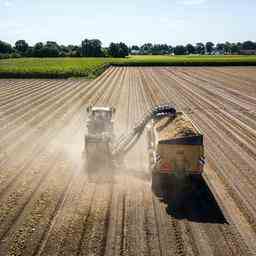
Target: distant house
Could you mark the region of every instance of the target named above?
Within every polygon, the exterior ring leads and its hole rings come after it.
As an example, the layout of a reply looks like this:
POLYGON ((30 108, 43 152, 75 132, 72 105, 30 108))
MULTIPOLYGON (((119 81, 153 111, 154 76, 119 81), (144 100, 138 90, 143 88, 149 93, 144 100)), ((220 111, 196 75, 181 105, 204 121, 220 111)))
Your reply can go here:
POLYGON ((256 55, 256 50, 240 50, 239 53, 245 55, 256 55))

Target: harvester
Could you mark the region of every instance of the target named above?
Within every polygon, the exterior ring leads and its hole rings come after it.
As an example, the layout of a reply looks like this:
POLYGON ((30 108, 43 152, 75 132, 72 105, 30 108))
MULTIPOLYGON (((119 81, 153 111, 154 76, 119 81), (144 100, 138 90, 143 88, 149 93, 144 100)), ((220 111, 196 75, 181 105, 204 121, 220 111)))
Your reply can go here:
POLYGON ((87 110, 88 117, 87 122, 87 133, 85 137, 85 154, 87 161, 87 169, 93 171, 100 169, 113 169, 118 168, 116 164, 120 164, 127 153, 131 150, 138 140, 145 129, 147 130, 149 169, 152 175, 152 188, 154 192, 158 193, 163 190, 171 192, 175 191, 174 194, 179 191, 183 191, 198 179, 200 178, 203 171, 204 161, 204 157, 203 136, 197 126, 182 112, 177 112, 175 108, 172 104, 164 104, 155 107, 144 115, 142 119, 138 121, 130 131, 122 135, 118 138, 114 137, 113 118, 116 109, 109 107, 88 107, 87 110))

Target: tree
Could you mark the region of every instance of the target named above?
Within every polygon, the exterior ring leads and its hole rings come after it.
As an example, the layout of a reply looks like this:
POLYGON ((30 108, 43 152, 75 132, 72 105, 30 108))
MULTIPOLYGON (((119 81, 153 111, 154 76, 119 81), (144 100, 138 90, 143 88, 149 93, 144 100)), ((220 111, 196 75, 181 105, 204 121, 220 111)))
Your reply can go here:
POLYGON ((79 46, 73 45, 64 46, 66 45, 60 45, 59 48, 59 52, 60 50, 59 56, 64 57, 80 57, 81 55, 80 56, 81 48, 79 46))
MULTIPOLYGON (((24 55, 27 57, 33 57, 33 53, 34 53, 33 49, 34 48, 29 46, 24 55)), ((18 56, 22 57, 21 56, 21 55, 18 54, 18 56)))
POLYGON ((199 54, 205 54, 205 48, 204 44, 200 42, 201 43, 197 43, 196 46, 196 52, 199 54))
POLYGON ((242 45, 244 45, 240 42, 237 42, 236 44, 238 48, 238 52, 242 49, 242 45))
POLYGON ((207 42, 205 46, 206 50, 207 53, 210 54, 213 52, 214 48, 214 43, 211 42, 207 42))
POLYGON ((135 54, 133 53, 137 54, 140 53, 140 47, 136 45, 131 45, 133 46, 129 47, 129 54, 135 54))
POLYGON ((11 44, 5 43, 7 42, 0 41, 0 53, 5 54, 11 53, 13 50, 11 44))
POLYGON ((216 46, 216 50, 220 53, 224 53, 224 49, 225 51, 224 46, 226 46, 222 43, 218 43, 216 46))
POLYGON ((103 57, 111 57, 109 53, 109 49, 107 47, 103 47, 102 49, 102 53, 103 57))
POLYGON ((168 54, 172 54, 174 50, 174 49, 170 44, 168 47, 168 54))
POLYGON ((62 56, 62 54, 61 47, 55 42, 51 41, 47 41, 46 44, 44 44, 41 42, 38 43, 33 47, 32 54, 35 57, 58 57, 62 56))
POLYGON ((142 53, 147 54, 151 54, 152 52, 153 45, 151 43, 147 43, 143 45, 142 44, 141 49, 142 53))
POLYGON ((71 54, 71 48, 70 50, 69 46, 61 45, 59 46, 60 52, 60 56, 63 57, 69 57, 71 54))
POLYGON ((174 49, 174 54, 177 55, 182 55, 186 54, 186 48, 182 45, 177 45, 174 49))
POLYGON ((102 48, 101 50, 102 45, 101 41, 97 39, 91 39, 93 40, 86 39, 82 41, 81 54, 82 56, 87 57, 99 57, 103 55, 102 52, 102 48))
POLYGON ((151 50, 151 54, 156 55, 160 55, 169 54, 169 46, 166 44, 156 44, 152 46, 151 50))
POLYGON ((136 45, 133 45, 131 48, 131 50, 136 50, 136 51, 140 50, 140 47, 136 45))
POLYGON ((231 53, 234 54, 239 52, 239 48, 238 44, 234 43, 232 43, 230 49, 231 53))
POLYGON ((44 46, 42 42, 38 42, 38 44, 37 42, 33 48, 33 56, 36 57, 43 57, 42 54, 43 56, 43 52, 42 50, 44 46))
POLYGON ((55 42, 51 41, 47 41, 45 45, 43 47, 41 51, 42 51, 42 57, 59 57, 61 52, 60 49, 59 45, 55 42))
POLYGON ((124 57, 123 58, 129 55, 129 50, 128 46, 124 43, 120 42, 119 45, 119 53, 120 57, 124 57))
POLYGON ((118 56, 119 54, 119 48, 118 44, 114 43, 110 43, 109 50, 108 48, 109 54, 110 56, 115 57, 120 57, 118 56))
POLYGON ((246 41, 242 43, 242 49, 245 50, 256 50, 256 43, 255 43, 251 41, 246 41))
POLYGON ((151 50, 151 54, 156 55, 160 55, 164 54, 162 48, 160 44, 156 44, 152 46, 151 50))
POLYGON ((129 50, 128 46, 121 42, 122 43, 111 43, 108 50, 110 56, 115 57, 125 57, 129 55, 129 50))
POLYGON ((81 56, 80 52, 81 54, 81 47, 74 45, 70 45, 67 47, 69 51, 69 56, 72 57, 79 57, 81 56))
POLYGON ((225 54, 230 54, 231 52, 231 43, 229 42, 225 42, 224 47, 225 54))
POLYGON ((28 43, 24 40, 20 40, 16 41, 15 45, 15 49, 21 54, 24 55, 29 48, 29 47, 28 43))
POLYGON ((191 44, 187 44, 186 47, 186 52, 189 54, 194 54, 196 50, 194 46, 191 44))

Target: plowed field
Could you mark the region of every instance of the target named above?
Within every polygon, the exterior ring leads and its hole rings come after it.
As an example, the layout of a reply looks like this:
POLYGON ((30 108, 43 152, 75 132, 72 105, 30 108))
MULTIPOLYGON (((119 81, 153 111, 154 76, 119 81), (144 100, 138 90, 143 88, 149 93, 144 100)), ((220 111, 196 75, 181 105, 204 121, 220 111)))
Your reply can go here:
POLYGON ((252 67, 217 68, 169 67, 124 67, 120 68, 112 67, 96 79, 90 82, 83 80, 26 80, 4 79, 0 80, 0 255, 45 255, 114 255, 146 255, 158 256, 171 255, 216 255, 256 255, 256 68, 252 67), (88 180, 82 159, 83 141, 85 129, 85 105, 90 104, 115 106, 117 110, 115 120, 115 130, 117 134, 127 131, 153 106, 162 102, 174 102, 178 110, 185 111, 204 133, 207 162, 204 174, 204 193, 199 194, 189 201, 184 209, 173 211, 171 201, 162 201, 152 193, 150 175, 147 170, 147 152, 146 139, 144 134, 125 159, 126 168, 97 176, 94 181, 88 180))

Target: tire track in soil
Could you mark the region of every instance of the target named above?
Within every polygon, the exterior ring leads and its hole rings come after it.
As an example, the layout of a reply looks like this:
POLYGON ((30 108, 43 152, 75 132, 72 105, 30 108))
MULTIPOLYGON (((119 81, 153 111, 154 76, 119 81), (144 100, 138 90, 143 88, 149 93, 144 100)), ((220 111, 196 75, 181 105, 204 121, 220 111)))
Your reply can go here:
MULTIPOLYGON (((16 181, 9 189, 5 194, 1 194, 1 215, 0 219, 1 227, 1 239, 3 238, 12 226, 12 223, 16 221, 20 216, 25 208, 32 198, 41 184, 45 183, 45 179, 52 173, 52 169, 60 159, 61 155, 61 152, 56 151, 56 147, 52 147, 39 157, 34 160, 34 165, 30 165, 26 175, 16 181)), ((64 135, 60 135, 55 141, 59 141, 57 139, 64 135)), ((67 132, 67 128, 64 132, 67 132)), ((78 123, 76 121, 76 126, 78 123)))
MULTIPOLYGON (((228 128, 224 126, 222 126, 222 125, 216 118, 216 122, 220 123, 219 124, 219 127, 223 127, 223 130, 228 128)), ((247 183, 251 183, 250 180, 252 177, 253 179, 253 174, 248 177, 248 181, 247 183)), ((240 178, 243 179, 248 176, 245 172, 244 174, 245 175, 240 178)), ((246 159, 250 160, 248 159, 250 159, 247 154, 247 158, 245 155, 246 159)), ((240 155, 241 158, 243 154, 243 153, 238 154, 240 155)), ((240 168, 241 172, 244 172, 242 168, 240 168)), ((192 93, 191 95, 190 93, 190 98, 193 97, 192 93)), ((212 114, 211 116, 212 120, 214 116, 212 114)), ((226 141, 228 142, 229 139, 227 137, 226 141)), ((202 100, 201 99, 200 104, 202 104, 202 100)), ((210 119, 210 115, 208 113, 208 115, 210 119)), ((214 124, 212 122, 212 124, 214 128, 214 124)), ((254 186, 253 182, 251 185, 254 186)), ((247 189, 248 187, 248 185, 250 184, 247 184, 247 189)), ((223 120, 222 118, 222 122, 223 124, 223 120)), ((216 128, 217 129, 218 129, 217 125, 216 128)), ((246 184, 246 183, 245 181, 244 184, 246 184)), ((195 99, 194 102, 196 102, 195 99)), ((244 149, 246 148, 244 147, 243 147, 244 149)), ((246 188, 242 189, 245 190, 245 189, 246 188)), ((231 135, 230 132, 229 134, 231 135)), ((232 146, 231 149, 232 151, 232 146)), ((235 155, 235 152, 234 153, 235 155)), ((248 164, 248 161, 247 162, 248 164)), ((239 176, 239 173, 238 174, 239 176)))
MULTIPOLYGON (((162 255, 176 254, 179 255, 185 255, 185 246, 190 246, 184 242, 185 240, 181 231, 181 225, 179 221, 172 217, 167 215, 165 211, 165 206, 161 203, 157 201, 160 199, 155 198, 154 200, 155 218, 157 219, 158 231, 159 235, 160 251, 162 255), (165 229, 165 237, 161 236, 160 238, 160 233, 164 231, 162 230, 165 229)), ((153 80, 149 80, 149 76, 145 74, 141 73, 141 77, 143 77, 142 83, 144 86, 144 93, 149 92, 148 98, 151 98, 151 107, 158 104, 162 101, 166 102, 165 95, 156 87, 149 87, 149 85, 153 80)), ((148 71, 146 69, 144 72, 148 71)))
MULTIPOLYGON (((78 248, 77 255, 105 255, 107 243, 107 235, 109 226, 110 218, 110 211, 112 203, 113 186, 114 186, 113 182, 114 177, 106 177, 105 175, 100 177, 96 177, 96 188, 94 194, 93 200, 93 204, 91 205, 90 210, 84 222, 83 227, 82 235, 80 239, 78 248)), ((108 102, 116 88, 113 86, 109 87, 104 96, 98 97, 94 101, 90 101, 97 105, 105 103, 112 104, 108 102)), ((119 72, 115 75, 117 80, 121 72, 119 72)), ((104 85, 107 84, 105 81, 104 85)))
MULTIPOLYGON (((15 165, 16 166, 20 169, 17 169, 13 176, 10 177, 11 179, 8 184, 7 180, 5 180, 6 186, 3 188, 1 189, 6 189, 6 187, 10 186, 19 176, 23 174, 24 173, 19 170, 27 167, 31 162, 37 156, 39 152, 42 148, 38 148, 38 144, 37 141, 34 145, 34 150, 32 147, 32 152, 31 150, 29 155, 27 152, 26 153, 28 154, 27 157, 23 163, 23 164, 19 162, 15 162, 13 168, 11 165, 11 168, 16 169, 15 165), (26 159, 30 159, 30 161, 26 163, 26 159), (30 154, 32 154, 33 157, 32 158, 30 154), (36 150, 36 152, 33 151, 36 150)), ((71 111, 76 111, 78 105, 74 106, 68 110, 70 111, 65 114, 67 115, 62 114, 62 118, 65 118, 67 119, 66 120, 74 114, 75 113, 71 111)), ((60 129, 63 124, 64 123, 57 123, 61 125, 60 127, 56 126, 53 129, 55 133, 53 134, 57 134, 60 130, 60 129)), ((49 137, 50 133, 48 132, 44 138, 49 140, 49 137)), ((55 119, 61 120, 61 118, 56 115, 56 116, 53 115, 52 118, 57 118, 55 119)), ((58 114, 62 113, 59 111, 63 110, 63 106, 58 110, 57 114, 58 114)), ((14 174, 12 173, 14 172, 7 172, 7 176, 10 173, 14 174)), ((1 175, 2 176, 1 178, 3 181, 4 177, 5 176, 1 175)), ((43 144, 44 148, 47 145, 43 144)), ((43 138, 38 138, 39 140, 39 141, 43 138)), ((70 99, 73 101, 74 101, 74 99, 70 99)), ((5 166, 5 170, 7 169, 5 166)), ((50 118, 52 117, 47 117, 50 118)))
POLYGON ((44 183, 40 185, 34 195, 35 199, 31 198, 28 205, 22 212, 17 221, 9 232, 5 236, 1 241, 1 245, 0 254, 7 255, 12 255, 13 253, 16 255, 26 255, 30 254, 34 251, 38 241, 42 235, 44 231, 45 227, 50 221, 52 213, 58 205, 59 201, 63 196, 65 190, 69 183, 70 177, 69 175, 64 176, 67 169, 61 171, 59 164, 52 169, 56 173, 52 173, 44 183), (61 187, 59 183, 60 178, 62 182, 61 187))
POLYGON ((79 82, 71 84, 69 83, 56 83, 48 88, 39 92, 33 97, 29 96, 27 100, 22 99, 20 102, 16 100, 14 105, 13 103, 9 106, 4 107, 6 108, 0 108, 1 111, 3 116, 4 122, 9 121, 7 120, 15 121, 21 115, 25 113, 35 106, 44 101, 47 99, 51 99, 55 97, 54 96, 59 94, 61 90, 64 90, 68 88, 66 87, 74 87, 79 85, 79 82))
MULTIPOLYGON (((59 161, 59 163, 55 168, 58 172, 61 170, 58 170, 61 166, 65 170, 60 177, 59 181, 57 182, 62 182, 64 178, 65 181, 65 176, 63 176, 64 172, 68 181, 69 180, 68 184, 69 182, 70 184, 70 179, 68 179, 69 172, 66 171, 72 169, 73 169, 74 165, 72 168, 67 168, 70 167, 70 163, 69 165, 66 158, 64 162, 63 162, 63 158, 62 160, 63 164, 59 161)), ((53 213, 51 214, 50 215, 50 221, 52 217, 53 219, 54 217, 56 212, 64 199, 65 191, 67 189, 63 189, 63 192, 57 193, 57 197, 59 193, 61 195, 57 205, 53 213)), ((51 187, 51 182, 47 182, 45 181, 41 186, 42 186, 49 183, 49 189, 52 189, 54 193, 54 188, 56 187, 53 183, 51 187)), ((79 126, 78 125, 77 121, 75 124, 71 124, 75 127, 79 126)), ((32 197, 28 202, 29 205, 31 205, 32 197)), ((41 235, 43 231, 44 233, 46 229, 45 228, 41 230, 41 235)), ((57 175, 54 172, 52 175, 52 178, 57 175)), ((28 211, 28 214, 32 214, 30 210, 26 210, 28 211)), ((33 245, 35 244, 36 238, 33 238, 34 243, 33 245)), ((48 194, 51 196, 56 194, 52 193, 48 194)), ((25 227, 31 225, 24 224, 25 227)), ((62 135, 65 139, 67 137, 62 134, 62 135)), ((42 228, 43 224, 41 223, 40 227, 42 228)), ((57 159, 54 164, 58 163, 57 159)), ((49 217, 46 213, 45 216, 45 217, 49 217)), ((53 200, 53 202, 57 202, 57 200, 53 200)), ((29 206, 25 208, 32 208, 29 206)), ((45 194, 45 191, 42 193, 45 194)), ((73 129, 72 127, 69 128, 73 129)), ((37 189, 36 192, 34 193, 37 193, 37 189)), ((24 219, 24 218, 25 217, 21 218, 24 219)), ((25 255, 27 255, 26 252, 25 255)), ((22 213, 23 215, 23 210, 22 213)), ((39 236, 38 239, 40 238, 39 236)))
POLYGON ((15 90, 15 93, 10 93, 8 97, 7 98, 5 94, 4 96, 4 100, 0 102, 1 109, 3 107, 6 107, 11 104, 15 101, 20 101, 25 98, 25 99, 29 97, 31 93, 32 97, 34 93, 38 93, 39 92, 45 88, 47 88, 49 85, 50 82, 50 85, 54 83, 50 81, 45 81, 44 83, 44 87, 40 82, 38 82, 36 87, 28 87, 28 90, 23 91, 22 88, 18 89, 15 90))
MULTIPOLYGON (((46 243, 52 244, 49 242, 51 241, 50 239, 46 239, 45 244, 48 245, 44 247, 46 248, 41 247, 40 253, 40 255, 42 251, 42 255, 47 255, 52 251, 48 249, 52 247, 46 243)), ((87 235, 92 231, 88 231, 87 228, 87 221, 90 221, 89 216, 91 209, 88 213, 84 226, 86 230, 86 235, 87 235)), ((106 234, 102 236, 103 238, 101 246, 101 251, 104 251, 106 246, 105 244, 106 242, 104 239, 107 237, 106 234)), ((80 237, 80 245, 78 245, 78 251, 82 251, 80 252, 83 253, 82 246, 84 242, 83 239, 84 241, 83 234, 81 239, 80 237)), ((104 225, 103 232, 106 232, 108 229, 108 221, 109 217, 106 217, 104 225)), ((65 239, 66 238, 59 240, 58 239, 59 244, 57 245, 62 244, 62 246, 66 244, 65 239)), ((60 249, 60 246, 58 246, 58 251, 60 251, 63 253, 65 252, 60 249)), ((64 212, 66 205, 63 208, 63 215, 66 216, 66 215, 64 212)), ((71 225, 71 231, 72 229, 72 224, 68 223, 67 224, 69 229, 69 225, 71 225)), ((96 230, 91 232, 95 235, 96 234, 96 230)), ((62 230, 61 234, 65 237, 65 233, 64 235, 62 230)), ((112 94, 110 90, 109 91, 110 96, 112 94)), ((105 97, 102 97, 102 100, 105 100, 105 97)), ((48 233, 49 237, 53 234, 51 234, 48 233)), ((53 229, 57 228, 54 225, 53 229)), ((94 196, 92 200, 95 201, 94 196)), ((74 251, 73 249, 72 254, 73 256, 74 251)), ((66 250, 69 251, 71 254, 71 251, 70 250, 66 250)), ((97 231, 99 228, 96 228, 97 231)), ((68 220, 69 222, 72 220, 68 220)), ((89 184, 88 182, 87 186, 89 184)), ((76 219, 75 223, 77 221, 76 219)), ((83 233, 82 230, 81 233, 83 233)), ((103 86, 104 88, 104 83, 103 86)), ((96 100, 97 102, 97 97, 96 100)), ((108 212, 107 215, 109 214, 108 212)))
MULTIPOLYGON (((40 86, 39 84, 49 83, 49 80, 42 81, 38 80, 30 81, 29 82, 25 80, 20 80, 22 81, 16 81, 12 83, 14 84, 15 82, 15 85, 11 87, 5 88, 1 87, 1 91, 0 94, 1 98, 0 99, 3 98, 5 101, 6 99, 6 96, 10 96, 10 95, 15 97, 15 93, 25 92, 35 88, 39 88, 40 86)), ((9 98, 9 97, 7 98, 8 100, 9 98)))
MULTIPOLYGON (((38 146, 40 145, 34 144, 34 146, 31 150, 31 153, 27 154, 29 153, 26 152, 28 158, 26 159, 33 159, 34 157, 29 155, 32 153, 35 156, 39 154, 38 149, 39 147, 38 146), (37 152, 34 152, 35 151, 37 152)), ((93 84, 96 84, 103 78, 105 77, 103 76, 95 80, 93 84)), ((20 164, 22 163, 17 162, 17 159, 15 159, 15 164, 18 166, 22 165, 20 164)), ((52 118, 56 120, 55 121, 59 119, 60 118, 56 116, 52 118)), ((4 179, 3 175, 2 174, 1 180, 3 183, 4 179)), ((54 128, 56 131, 57 133, 58 129, 59 128, 55 127, 54 128)), ((90 89, 93 89, 93 86, 90 86, 90 89)), ((46 123, 46 127, 47 125, 49 121, 49 119, 46 123)), ((12 172, 4 172, 8 174, 12 172)), ((37 134, 36 138, 40 137, 37 134)), ((13 166, 13 170, 17 168, 16 167, 14 168, 13 166)), ((6 157, 6 154, 4 154, 4 157, 6 157)), ((26 168, 26 164, 23 169, 26 168)), ((49 141, 49 138, 46 137, 45 139, 47 138, 49 141)), ((81 93, 83 92, 80 92, 80 95, 82 95, 81 93)), ((87 88, 83 89, 85 91, 86 89, 87 88)), ((24 148, 23 146, 23 150, 24 152, 24 148)), ((17 176, 18 177, 17 175, 15 178, 15 180, 17 176)), ((25 161, 24 163, 26 163, 25 161)), ((45 123, 45 120, 44 121, 45 123)), ((19 153, 20 155, 20 152, 19 153)), ((6 170, 6 167, 5 168, 6 170)))

